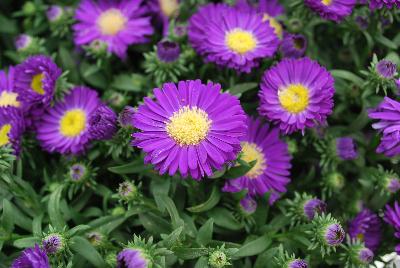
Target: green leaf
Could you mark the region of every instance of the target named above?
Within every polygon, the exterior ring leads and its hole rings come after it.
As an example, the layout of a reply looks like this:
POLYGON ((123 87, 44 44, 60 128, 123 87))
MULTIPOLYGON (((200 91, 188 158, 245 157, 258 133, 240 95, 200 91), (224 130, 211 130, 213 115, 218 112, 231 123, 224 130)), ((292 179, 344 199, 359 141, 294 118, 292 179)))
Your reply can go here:
POLYGON ((339 78, 353 82, 356 85, 362 85, 364 81, 364 80, 355 74, 351 72, 344 70, 331 70, 330 72, 335 78, 339 78))
POLYGON ((4 230, 8 232, 8 233, 12 233, 12 232, 14 228, 14 224, 13 207, 11 203, 6 199, 3 199, 3 211, 1 221, 1 225, 3 226, 4 230))
POLYGON ((199 258, 194 267, 195 268, 206 268, 210 267, 208 265, 208 258, 204 256, 203 256, 199 258))
POLYGON ((164 219, 152 213, 145 213, 147 214, 141 213, 143 214, 139 214, 139 219, 144 228, 150 232, 150 233, 157 234, 163 234, 170 233, 172 230, 171 226, 168 221, 164 220, 164 219))
POLYGON ((257 255, 258 254, 262 252, 266 249, 271 245, 272 241, 267 235, 263 235, 263 236, 257 239, 247 243, 241 247, 233 257, 238 258, 257 255))
POLYGON ((240 177, 244 175, 253 168, 257 161, 257 160, 252 161, 248 163, 244 161, 239 159, 238 162, 241 164, 233 167, 228 170, 224 176, 224 178, 229 179, 235 179, 240 177))
POLYGON ((195 248, 179 247, 181 248, 176 248, 173 250, 176 256, 181 259, 186 260, 198 258, 202 256, 210 254, 209 253, 209 249, 207 248, 195 248))
POLYGON ((258 256, 256 261, 254 265, 254 268, 263 268, 267 267, 264 265, 271 263, 271 259, 272 261, 279 251, 279 247, 275 247, 266 251, 258 256))
POLYGON ((76 253, 80 255, 86 259, 93 265, 96 267, 107 267, 107 265, 97 250, 91 245, 89 241, 84 238, 79 236, 76 236, 71 239, 71 249, 76 253))
POLYGON ((76 226, 68 231, 68 236, 71 237, 76 235, 76 234, 84 232, 92 228, 90 227, 92 226, 86 225, 80 225, 76 226))
POLYGON ((209 198, 204 203, 194 206, 187 208, 187 210, 194 213, 198 213, 210 210, 211 209, 217 205, 220 199, 220 192, 216 185, 214 186, 211 193, 209 198))
POLYGON ((0 33, 13 34, 18 33, 18 29, 16 24, 15 21, 8 18, 2 15, 0 15, 0 33))
POLYGON ((144 79, 141 75, 135 74, 127 75, 129 74, 123 74, 116 76, 111 85, 111 87, 112 87, 119 90, 133 92, 140 92, 141 90, 141 83, 140 81, 144 79))
POLYGON ((43 214, 41 214, 33 219, 32 226, 32 231, 34 235, 39 237, 40 236, 42 235, 42 226, 43 214))
POLYGON ((39 238, 37 237, 28 237, 24 238, 18 239, 13 242, 13 246, 17 247, 18 248, 27 248, 32 247, 36 244, 39 244, 41 242, 39 238))
POLYGON ((377 42, 378 42, 383 45, 391 49, 396 50, 397 48, 397 47, 396 43, 395 43, 389 39, 382 35, 378 35, 376 38, 377 42))
POLYGON ((213 229, 214 220, 211 218, 207 220, 207 221, 199 230, 196 239, 197 243, 202 246, 207 246, 208 244, 212 239, 213 229))
POLYGON ((257 87, 258 87, 258 83, 250 82, 248 83, 244 83, 238 84, 227 90, 233 95, 237 95, 242 94, 257 87))
POLYGON ((237 221, 231 212, 224 208, 217 207, 212 210, 208 212, 209 217, 211 217, 214 219, 214 223, 219 226, 230 230, 239 230, 244 227, 243 226, 242 224, 237 221))
POLYGON ((63 186, 61 184, 50 196, 48 204, 48 211, 51 224, 51 225, 57 229, 63 229, 63 228, 66 224, 61 214, 60 204, 61 194, 63 190, 63 186))
POLYGON ((127 174, 140 173, 147 170, 151 170, 153 166, 149 165, 144 165, 143 163, 143 159, 141 158, 138 159, 130 163, 118 166, 110 167, 107 169, 111 172, 118 174, 127 174))
POLYGON ((172 222, 172 226, 175 228, 179 227, 179 226, 183 225, 183 221, 180 217, 177 209, 172 199, 166 195, 158 195, 160 196, 155 196, 156 200, 158 199, 158 202, 156 202, 164 207, 162 208, 166 208, 171 218, 172 222))
POLYGON ((167 235, 163 235, 162 237, 163 239, 163 243, 166 248, 172 248, 179 240, 181 234, 183 230, 183 226, 180 227, 174 230, 171 234, 167 235))

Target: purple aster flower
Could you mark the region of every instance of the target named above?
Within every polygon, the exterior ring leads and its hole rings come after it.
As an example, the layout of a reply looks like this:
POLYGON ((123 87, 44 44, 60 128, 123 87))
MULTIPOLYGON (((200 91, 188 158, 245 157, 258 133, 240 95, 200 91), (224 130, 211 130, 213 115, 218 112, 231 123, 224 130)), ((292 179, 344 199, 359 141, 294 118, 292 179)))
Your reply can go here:
POLYGON ((117 259, 117 268, 145 268, 150 267, 148 257, 144 254, 142 250, 137 248, 128 248, 123 250, 118 254, 117 259))
POLYGON ((357 158, 358 156, 356 146, 353 139, 349 137, 344 137, 340 138, 336 138, 336 151, 338 156, 343 160, 352 160, 357 158))
POLYGON ((299 58, 303 56, 306 50, 307 46, 307 41, 304 35, 298 34, 285 33, 283 36, 283 40, 282 40, 280 49, 284 57, 289 58, 299 58))
POLYGON ((227 181, 222 191, 235 192, 247 189, 250 195, 263 195, 267 192, 272 190, 281 193, 286 191, 286 186, 290 181, 290 170, 291 166, 290 162, 291 158, 288 151, 287 144, 279 138, 279 129, 271 127, 269 124, 262 124, 259 119, 254 120, 250 118, 247 121, 248 130, 247 135, 241 140, 242 152, 241 159, 249 163, 256 160, 255 165, 243 176, 239 178, 227 181))
POLYGON ((147 9, 142 6, 142 0, 117 0, 113 1, 101 0, 97 2, 93 0, 84 0, 80 2, 74 17, 78 21, 73 27, 75 44, 79 46, 90 44, 93 40, 100 40, 108 43, 108 51, 115 54, 122 59, 126 58, 127 54, 127 49, 129 45, 134 44, 143 43, 147 41, 147 36, 153 34, 153 29, 151 25, 150 17, 145 15, 147 9))
POLYGON ((15 90, 14 83, 15 71, 14 67, 10 66, 7 74, 4 70, 0 70, 0 108, 5 107, 9 107, 22 108, 23 104, 21 101, 17 91, 15 90))
POLYGON ((288 264, 288 266, 286 267, 291 268, 308 268, 308 266, 307 262, 301 259, 296 259, 292 261, 288 264))
POLYGON ((354 219, 350 221, 349 226, 349 235, 351 239, 358 239, 364 242, 365 246, 374 252, 378 248, 381 240, 381 221, 377 215, 370 210, 365 207, 354 219))
POLYGON ((386 209, 384 218, 385 222, 386 222, 395 228, 396 231, 395 236, 395 237, 400 238, 400 207, 397 201, 395 201, 393 208, 388 205, 386 205, 386 209))
POLYGON ((387 188, 390 193, 396 193, 399 189, 400 191, 400 180, 397 178, 392 178, 390 179, 389 180, 389 184, 388 182, 387 188))
POLYGON ((64 248, 65 247, 64 242, 64 238, 59 234, 53 233, 55 234, 50 234, 48 235, 42 240, 43 248, 46 252, 48 255, 55 254, 61 252, 64 248))
POLYGON ((109 107, 105 105, 100 105, 91 115, 89 119, 89 130, 90 138, 96 140, 107 140, 112 138, 117 131, 117 116, 115 112, 109 107))
POLYGON ((278 123, 280 128, 285 134, 289 134, 295 131, 300 130, 304 133, 305 128, 310 128, 325 122, 328 115, 332 113, 333 105, 334 85, 334 81, 332 76, 325 68, 321 67, 318 63, 307 58, 300 59, 285 59, 264 73, 261 84, 261 91, 259 92, 260 102, 259 113, 274 122, 278 123))
POLYGON ((305 0, 305 4, 315 12, 319 14, 322 18, 338 22, 342 21, 346 17, 350 15, 356 3, 356 0, 305 0))
POLYGON ((369 6, 371 10, 386 8, 389 9, 394 8, 392 7, 400 8, 400 0, 370 0, 370 2, 369 6))
POLYGON ((87 168, 85 165, 78 163, 72 165, 69 170, 69 176, 73 181, 78 182, 85 178, 87 174, 87 168))
POLYGON ((47 19, 51 22, 55 22, 59 20, 62 17, 63 13, 63 8, 57 5, 52 5, 47 9, 46 13, 47 19))
POLYGON ((242 199, 240 201, 240 206, 243 211, 247 214, 251 214, 255 212, 257 208, 257 204, 256 200, 254 200, 251 196, 247 195, 242 199))
POLYGON ((10 144, 14 151, 15 155, 19 155, 20 149, 21 136, 24 131, 25 127, 23 118, 21 112, 17 109, 13 107, 7 106, 9 107, 0 107, 0 147, 5 146, 10 144))
POLYGON ((392 99, 385 97, 383 101, 380 103, 376 109, 371 109, 368 114, 370 118, 375 119, 380 119, 377 123, 372 124, 372 128, 379 130, 384 134, 379 145, 376 149, 377 153, 384 153, 387 157, 392 157, 400 154, 400 121, 399 123, 400 115, 400 103, 392 99))
POLYGON ((160 60, 164 62, 173 62, 177 60, 179 58, 180 54, 180 48, 178 43, 169 41, 162 41, 157 44, 157 55, 160 60))
POLYGON ((334 223, 329 225, 325 228, 325 233, 324 237, 327 244, 331 246, 336 246, 340 244, 341 244, 344 239, 345 235, 345 233, 342 227, 338 224, 334 223))
POLYGON ((154 14, 156 21, 159 25, 162 25, 163 32, 163 36, 167 36, 168 34, 169 26, 169 22, 170 18, 176 17, 178 15, 179 7, 179 0, 150 0, 145 4, 147 4, 152 14, 154 14))
POLYGON ((29 248, 24 250, 20 256, 13 262, 11 268, 51 268, 48 258, 45 251, 41 249, 40 248, 36 243, 34 248, 29 248))
POLYGON ((400 95, 400 78, 398 79, 396 79, 395 82, 396 86, 398 90, 397 95, 400 95))
POLYGON ((303 208, 304 214, 309 220, 313 220, 313 219, 317 214, 321 214, 326 212, 326 210, 327 206, 325 202, 319 199, 315 198, 308 200, 304 203, 303 208))
POLYGON ((202 7, 190 18, 188 29, 189 40, 194 49, 209 62, 213 62, 220 66, 225 67, 232 68, 240 72, 250 72, 253 67, 257 67, 261 59, 268 57, 272 57, 277 49, 279 41, 273 30, 257 11, 249 9, 240 9, 223 4, 209 4, 202 7))
POLYGON ((372 261, 374 257, 374 253, 368 248, 362 248, 358 253, 358 258, 360 262, 364 264, 368 264, 372 261))
POLYGON ((20 51, 24 50, 28 48, 32 42, 32 37, 26 34, 19 34, 15 40, 15 48, 19 51, 20 51))
POLYGON ((85 87, 75 87, 64 99, 63 101, 56 103, 53 107, 49 108, 38 125, 37 130, 37 138, 44 149, 50 152, 58 152, 64 154, 78 154, 84 151, 90 142, 89 125, 89 119, 94 112, 101 103, 96 91, 90 89, 85 87))
POLYGON ((378 74, 382 77, 387 79, 391 79, 396 75, 397 71, 397 65, 394 63, 388 60, 381 60, 377 63, 376 68, 376 70, 378 74))
POLYGON ((221 93, 221 85, 210 82, 204 85, 199 79, 194 81, 180 81, 177 85, 173 83, 165 83, 161 89, 157 88, 153 90, 156 100, 145 98, 144 104, 140 105, 137 112, 134 116, 134 126, 142 131, 133 134, 134 140, 133 145, 142 149, 146 153, 145 162, 153 164, 160 174, 169 173, 172 177, 178 170, 183 177, 190 175, 196 179, 213 175, 213 169, 221 169, 225 163, 235 160, 240 150, 240 140, 245 135, 246 127, 246 116, 237 98, 227 93, 221 93))
POLYGON ((124 127, 129 126, 133 126, 133 118, 135 113, 135 109, 133 107, 127 106, 126 106, 120 113, 118 117, 118 121, 120 125, 124 127))

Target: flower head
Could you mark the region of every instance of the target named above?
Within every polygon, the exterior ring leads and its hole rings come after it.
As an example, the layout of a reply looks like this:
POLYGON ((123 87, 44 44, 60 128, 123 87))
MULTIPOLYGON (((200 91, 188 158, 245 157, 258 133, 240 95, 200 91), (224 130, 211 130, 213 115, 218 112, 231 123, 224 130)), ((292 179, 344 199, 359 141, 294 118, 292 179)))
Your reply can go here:
POLYGON ((342 21, 346 17, 350 15, 356 3, 356 0, 305 0, 305 4, 313 10, 313 11, 318 13, 322 18, 338 22, 342 21))
POLYGON ((15 69, 14 67, 10 66, 8 72, 6 72, 2 70, 0 70, 0 108, 6 107, 10 107, 21 108, 24 106, 18 93, 15 89, 14 85, 15 69))
POLYGON ((300 34, 296 34, 286 33, 283 36, 283 40, 282 40, 280 49, 282 53, 285 58, 299 58, 303 56, 307 48, 307 40, 304 35, 300 34))
POLYGON ((100 105, 91 115, 89 119, 89 130, 90 138, 96 140, 107 140, 112 138, 117 131, 117 116, 115 112, 109 107, 105 105, 100 105))
POLYGON ((256 200, 254 200, 251 196, 247 195, 242 199, 241 199, 239 204, 241 209, 245 214, 249 215, 255 212, 257 208, 257 204, 256 200))
POLYGON ((316 215, 321 214, 326 212, 326 208, 327 206, 325 202, 321 200, 316 198, 312 198, 304 202, 303 206, 304 214, 309 220, 312 220, 316 215))
POLYGON ((57 21, 63 16, 64 12, 63 8, 60 6, 56 5, 52 5, 47 9, 46 13, 47 19, 51 22, 55 22, 57 21))
POLYGON ((35 244, 34 248, 29 248, 23 251, 21 255, 12 263, 11 268, 27 268, 25 267, 34 268, 51 268, 48 258, 45 251, 40 248, 39 245, 35 244))
POLYGON ((37 137, 44 149, 50 152, 58 152, 64 154, 77 154, 83 152, 90 142, 89 126, 89 119, 94 112, 101 104, 101 103, 96 91, 85 87, 75 87, 69 94, 65 96, 64 100, 55 104, 53 107, 49 108, 37 127, 37 137))
POLYGON ((127 106, 123 108, 123 110, 119 113, 118 120, 119 124, 124 127, 132 126, 133 128, 133 118, 135 113, 135 109, 134 108, 130 106, 127 106))
POLYGON ((400 0, 371 0, 369 6, 369 7, 371 10, 380 9, 384 8, 391 9, 394 7, 396 8, 400 8, 400 0))
POLYGON ((18 51, 23 51, 29 48, 32 43, 32 38, 30 35, 24 34, 19 34, 15 40, 15 47, 17 50, 18 51))
POLYGON ((88 175, 88 169, 86 165, 79 163, 74 163, 69 169, 69 170, 68 174, 70 179, 75 182, 80 182, 86 179, 88 175))
POLYGON ((378 216, 370 210, 365 207, 355 218, 350 221, 348 231, 351 239, 357 239, 364 243, 366 247, 373 251, 375 251, 379 246, 381 239, 381 222, 378 216))
MULTIPOLYGON (((386 210, 384 216, 384 218, 385 222, 386 222, 395 228, 396 232, 395 231, 395 236, 396 238, 400 238, 400 207, 397 201, 396 201, 393 206, 393 207, 388 206, 390 205, 386 205, 386 210)), ((397 249, 399 247, 400 249, 400 244, 397 248, 396 246, 396 250, 398 253, 397 249)))
POLYGON ((62 252, 65 248, 65 239, 61 234, 57 233, 52 233, 44 237, 42 241, 43 247, 47 254, 51 255, 52 254, 56 254, 62 252))
POLYGON ((144 268, 151 267, 150 264, 150 260, 149 260, 147 255, 144 253, 142 249, 138 248, 126 248, 121 251, 117 256, 117 268, 144 268))
POLYGON ((221 85, 212 83, 202 84, 200 80, 194 81, 181 81, 177 84, 167 83, 160 89, 154 89, 155 100, 144 98, 144 104, 140 105, 134 116, 134 126, 141 131, 133 134, 133 145, 139 147, 146 153, 145 162, 153 164, 156 170, 163 174, 167 172, 172 176, 179 170, 180 174, 184 177, 189 175, 196 179, 213 175, 213 169, 221 169, 224 164, 235 159, 240 150, 240 139, 245 135, 246 127, 245 121, 246 117, 238 99, 227 93, 221 93, 221 85))
POLYGON ((222 268, 226 266, 230 265, 229 259, 223 250, 214 250, 210 255, 208 261, 209 265, 213 268, 222 268))
POLYGON ((395 193, 400 190, 400 180, 397 178, 390 178, 387 185, 387 190, 391 193, 395 193))
POLYGON ((278 46, 279 41, 274 31, 262 17, 259 13, 251 9, 240 10, 237 8, 222 4, 209 4, 202 7, 190 18, 188 30, 189 40, 194 49, 203 56, 206 61, 213 62, 220 66, 231 68, 241 72, 250 72, 252 68, 258 66, 261 59, 273 56, 278 46))
POLYGON ((364 248, 360 250, 358 256, 359 261, 364 264, 368 264, 372 261, 374 257, 374 253, 369 249, 368 248, 364 248))
POLYGON ((150 17, 146 16, 146 8, 142 6, 143 0, 119 0, 113 1, 101 0, 97 2, 92 0, 84 0, 80 2, 74 17, 78 21, 73 27, 75 44, 79 46, 90 44, 94 40, 100 40, 108 43, 108 51, 115 54, 122 59, 126 58, 128 45, 142 43, 147 42, 147 37, 153 33, 153 29, 151 25, 150 17))
POLYGON ((301 259, 296 259, 294 260, 289 263, 288 264, 287 268, 308 268, 308 266, 307 262, 301 259))
POLYGON ((380 60, 376 65, 376 71, 380 77, 387 79, 392 79, 397 73, 397 65, 391 61, 387 60, 380 60))
POLYGON ((311 223, 313 227, 312 226, 312 230, 306 232, 312 235, 312 243, 309 249, 315 249, 319 247, 323 257, 327 253, 328 255, 331 251, 335 251, 337 246, 339 246, 343 241, 345 237, 345 233, 339 221, 334 218, 329 214, 324 214, 314 217, 311 223))
POLYGON ((380 130, 383 134, 380 144, 376 149, 377 153, 384 153, 387 157, 392 157, 400 154, 400 124, 398 118, 400 115, 400 103, 386 96, 383 101, 379 105, 376 109, 371 109, 368 114, 370 118, 381 120, 376 123, 372 124, 372 128, 380 130))
POLYGON ((340 138, 336 138, 336 151, 338 156, 343 160, 353 160, 353 159, 357 158, 358 154, 356 148, 356 146, 353 139, 349 137, 344 137, 340 138))
POLYGON ((224 191, 233 192, 240 191, 247 188, 249 195, 263 195, 269 191, 274 191, 281 193, 286 191, 286 186, 290 181, 289 175, 291 166, 290 162, 291 158, 288 152, 287 144, 279 138, 279 130, 266 123, 264 125, 260 119, 256 119, 248 118, 247 123, 248 129, 247 134, 241 141, 242 149, 241 159, 249 163, 256 160, 255 165, 243 176, 239 178, 227 181, 223 189, 224 191))
POLYGON ((128 201, 134 199, 138 196, 138 190, 136 186, 131 182, 127 181, 123 181, 125 182, 120 183, 118 189, 118 193, 120 197, 124 200, 128 201))
POLYGON ((268 119, 278 124, 280 128, 284 133, 289 134, 300 129, 303 133, 306 128, 313 127, 326 121, 327 116, 332 113, 333 106, 334 82, 332 75, 322 67, 318 63, 307 58, 300 59, 285 59, 264 73, 261 84, 261 90, 259 93, 260 102, 259 113, 268 119))
POLYGON ((150 11, 153 15, 158 25, 162 25, 163 33, 164 36, 168 35, 169 25, 169 20, 172 18, 176 17, 178 14, 179 9, 180 5, 179 0, 150 0, 146 3, 148 6, 150 11))
POLYGON ((160 60, 164 62, 173 62, 177 60, 179 58, 180 54, 180 48, 178 43, 169 41, 162 41, 157 44, 157 55, 160 60))
POLYGON ((13 107, 0 107, 0 147, 10 145, 12 146, 15 155, 18 155, 20 151, 21 136, 25 129, 25 124, 21 112, 17 109, 13 107))

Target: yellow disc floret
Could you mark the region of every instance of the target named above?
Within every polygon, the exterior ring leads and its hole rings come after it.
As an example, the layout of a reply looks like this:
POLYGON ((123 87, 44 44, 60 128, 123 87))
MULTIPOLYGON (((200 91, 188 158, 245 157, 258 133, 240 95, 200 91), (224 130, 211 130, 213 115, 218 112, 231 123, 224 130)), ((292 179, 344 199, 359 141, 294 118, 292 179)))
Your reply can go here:
POLYGON ((241 159, 249 163, 256 160, 256 164, 247 172, 245 176, 250 178, 252 179, 256 178, 263 173, 266 168, 267 167, 266 162, 264 155, 262 151, 255 143, 243 142, 241 143, 242 147, 242 154, 241 159))
POLYGON ((117 9, 112 8, 107 10, 100 15, 97 20, 97 24, 100 30, 103 35, 108 35, 112 36, 117 34, 122 30, 124 29, 127 21, 126 17, 117 9))
POLYGON ((159 0, 160 9, 165 16, 170 17, 176 13, 176 12, 179 8, 179 2, 176 0, 159 0))
POLYGON ((321 0, 322 4, 327 5, 325 6, 330 6, 332 4, 333 0, 321 0))
POLYGON ((296 114, 301 112, 305 110, 307 107, 309 103, 309 92, 308 88, 300 84, 290 84, 290 85, 278 91, 278 95, 280 103, 284 109, 291 113, 295 113, 296 114))
POLYGON ((256 48, 257 44, 257 40, 254 35, 253 33, 237 28, 227 33, 225 37, 225 42, 229 49, 239 54, 244 54, 250 52, 256 48))
POLYGON ((87 121, 85 112, 81 109, 73 109, 68 111, 67 111, 62 117, 60 121, 60 131, 63 136, 68 137, 75 137, 79 135, 85 130, 86 126, 86 121, 87 121))
POLYGON ((185 106, 178 111, 173 114, 169 119, 169 121, 166 125, 166 130, 169 136, 175 140, 175 142, 181 146, 196 145, 206 138, 207 134, 209 131, 211 125, 211 121, 208 117, 207 113, 201 109, 194 107, 185 106))
POLYGON ((3 146, 9 143, 9 133, 11 130, 12 126, 10 124, 6 124, 0 127, 0 146, 3 146))
POLYGON ((0 107, 10 106, 15 107, 20 107, 20 102, 17 100, 18 94, 13 92, 3 91, 0 95, 0 107))
POLYGON ((268 19, 269 24, 274 30, 275 33, 281 40, 283 36, 283 28, 280 22, 276 19, 272 17, 265 13, 264 13, 263 17, 263 21, 267 21, 268 19))
POLYGON ((31 86, 32 90, 41 95, 44 95, 45 93, 43 86, 43 81, 44 75, 45 74, 42 73, 34 75, 31 82, 31 86))

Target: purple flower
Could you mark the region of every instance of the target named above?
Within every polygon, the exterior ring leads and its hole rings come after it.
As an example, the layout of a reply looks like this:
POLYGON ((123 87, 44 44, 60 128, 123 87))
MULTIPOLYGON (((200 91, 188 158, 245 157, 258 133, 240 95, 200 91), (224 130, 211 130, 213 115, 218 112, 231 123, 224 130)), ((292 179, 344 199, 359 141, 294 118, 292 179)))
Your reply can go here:
POLYGON ((82 181, 82 180, 87 174, 87 169, 85 165, 77 163, 78 164, 73 164, 70 168, 69 172, 69 176, 73 181, 77 182, 82 181))
POLYGON ((15 155, 19 155, 20 149, 21 138, 23 131, 24 133, 25 126, 23 118, 21 112, 17 109, 13 107, 0 107, 0 147, 8 145, 11 145, 14 151, 15 155))
POLYGON ((162 41, 157 44, 157 55, 160 60, 164 62, 172 62, 176 61, 179 57, 180 55, 180 51, 181 51, 178 43, 169 41, 162 41))
POLYGON ((144 254, 142 250, 137 248, 126 248, 119 253, 117 257, 117 268, 145 268, 150 267, 148 257, 144 254))
POLYGON ((314 199, 307 200, 304 204, 303 206, 304 214, 309 220, 313 220, 313 219, 317 214, 321 214, 326 212, 326 208, 327 206, 325 202, 316 198, 312 198, 314 199))
POLYGON ((139 147, 146 153, 145 162, 153 164, 160 174, 169 173, 172 177, 178 170, 183 177, 190 175, 196 179, 213 175, 213 169, 221 169, 225 163, 235 160, 240 150, 240 140, 245 135, 246 127, 246 117, 238 99, 227 93, 221 93, 221 85, 210 82, 204 85, 200 80, 180 81, 177 85, 173 83, 165 83, 161 89, 157 88, 153 90, 156 100, 145 98, 144 104, 140 105, 137 112, 134 116, 134 126, 142 131, 133 134, 134 140, 133 145, 139 147))
POLYGON ((168 34, 169 26, 169 22, 170 18, 177 16, 179 9, 179 0, 148 0, 150 1, 146 1, 149 8, 151 12, 154 16, 156 21, 159 25, 162 25, 163 32, 163 36, 167 36, 168 34))
POLYGON ((356 146, 353 139, 349 137, 343 137, 341 138, 337 138, 336 141, 336 151, 338 156, 343 160, 352 160, 357 158, 358 154, 356 148, 356 146))
POLYGON ((19 34, 15 40, 15 48, 19 51, 25 50, 25 49, 29 47, 32 42, 32 37, 26 34, 19 34))
POLYGON ((296 259, 292 261, 288 264, 288 268, 308 268, 308 266, 307 262, 301 259, 296 259))
POLYGON ((391 79, 396 75, 397 71, 397 65, 394 63, 388 60, 382 60, 377 63, 376 68, 377 73, 382 77, 387 79, 391 79))
POLYGON ((268 57, 272 57, 277 49, 279 41, 273 29, 262 18, 255 10, 247 9, 240 10, 237 8, 222 4, 209 4, 200 8, 189 20, 188 34, 190 43, 197 52, 204 57, 205 61, 213 62, 220 66, 225 67, 232 68, 240 72, 245 72, 249 73, 253 67, 257 67, 261 59, 268 57))
POLYGON ((257 204, 256 200, 254 200, 251 196, 247 195, 242 199, 241 198, 240 205, 241 209, 247 214, 251 214, 255 212, 257 208, 257 204))
POLYGON ((325 229, 325 233, 324 237, 326 242, 329 246, 336 246, 340 244, 341 244, 344 239, 345 235, 345 233, 342 227, 338 224, 334 223, 334 224, 327 225, 325 229))
POLYGON ((400 117, 400 103, 392 99, 385 97, 383 101, 380 103, 376 109, 371 109, 368 114, 370 118, 375 119, 380 119, 377 123, 372 124, 372 128, 379 130, 383 133, 380 144, 376 149, 377 153, 383 153, 389 157, 393 157, 400 154, 400 125, 399 121, 400 117))
POLYGON ((46 252, 49 255, 58 253, 64 249, 64 240, 62 236, 58 234, 54 233, 55 234, 51 234, 45 237, 42 242, 43 246, 43 248, 46 252))
POLYGON ((5 107, 23 108, 22 107, 23 105, 17 91, 15 90, 14 83, 15 71, 14 67, 10 66, 7 74, 4 70, 0 70, 0 108, 5 107))
POLYGON ((109 107, 105 105, 100 105, 91 115, 89 119, 89 130, 90 138, 96 140, 108 140, 112 138, 117 131, 117 116, 115 112, 109 107))
POLYGON ((34 248, 29 248, 24 250, 20 256, 13 262, 11 268, 51 268, 48 258, 45 251, 41 249, 40 248, 36 243, 34 248))
POLYGON ((325 68, 321 67, 318 63, 307 58, 300 59, 285 59, 264 73, 261 84, 261 90, 259 93, 260 102, 259 113, 267 118, 267 119, 279 124, 280 129, 287 135, 300 129, 304 133, 305 128, 310 128, 325 122, 328 115, 332 113, 333 105, 334 85, 334 81, 332 76, 325 68))
POLYGON ((355 21, 360 28, 360 29, 365 30, 368 28, 369 24, 368 18, 366 17, 361 16, 357 16, 355 19, 355 21))
POLYGON ((63 8, 57 5, 52 5, 47 9, 46 13, 47 19, 51 22, 55 22, 59 20, 62 17, 63 13, 63 8))
POLYGON ((78 21, 73 27, 75 44, 79 46, 90 44, 93 40, 100 40, 108 43, 108 51, 115 54, 122 59, 126 58, 127 54, 127 49, 129 45, 134 44, 143 43, 147 41, 147 36, 153 34, 153 29, 151 25, 150 17, 145 15, 147 10, 142 4, 143 0, 116 0, 114 1, 100 0, 96 2, 92 0, 84 0, 80 2, 74 17, 78 21))
POLYGON ((389 9, 394 8, 392 7, 400 8, 400 0, 370 0, 370 2, 369 6, 371 10, 386 8, 389 9))
POLYGON ((365 264, 369 264, 373 260, 374 256, 374 253, 368 248, 364 248, 360 250, 358 254, 358 259, 359 259, 361 263, 365 264))
POLYGON ((307 46, 307 41, 304 35, 298 34, 284 33, 283 38, 280 49, 284 57, 289 58, 299 58, 303 56, 306 50, 307 46))
POLYGON ((290 174, 291 162, 290 164, 291 157, 288 151, 287 144, 279 138, 279 129, 275 128, 268 124, 262 124, 260 120, 248 118, 247 123, 248 128, 247 135, 243 138, 241 143, 242 147, 242 152, 241 159, 249 163, 256 160, 255 165, 243 176, 226 182, 223 191, 232 192, 236 192, 247 188, 249 195, 263 195, 269 191, 281 193, 286 191, 286 186, 290 181, 290 174))
POLYGON ((56 103, 52 108, 48 109, 42 119, 39 123, 37 129, 37 138, 44 149, 50 152, 58 152, 64 154, 78 154, 84 151, 90 142, 89 125, 89 119, 93 113, 101 103, 96 91, 85 87, 75 87, 64 99, 63 101, 56 103))
MULTIPOLYGON (((386 205, 386 209, 384 217, 385 222, 386 222, 394 227, 396 231, 395 233, 395 237, 398 238, 400 238, 400 207, 397 201, 395 201, 393 208, 388 205, 386 205)), ((400 254, 400 244, 396 246, 395 249, 398 254, 400 254)))
POLYGON ((396 193, 399 189, 400 191, 400 180, 397 178, 392 178, 390 179, 389 180, 389 184, 388 182, 387 188, 390 193, 396 193))
POLYGON ((400 78, 398 79, 396 79, 395 82, 396 86, 398 90, 397 96, 398 95, 400 95, 400 78))
POLYGON ((356 3, 356 0, 305 0, 305 4, 315 12, 319 14, 322 18, 338 22, 342 21, 346 17, 350 15, 356 3))
POLYGON ((351 239, 358 239, 364 242, 365 246, 374 252, 378 248, 381 240, 381 222, 378 216, 370 210, 365 207, 354 219, 350 221, 349 226, 349 235, 351 239))
POLYGON ((127 106, 126 106, 120 113, 118 117, 118 121, 120 125, 124 127, 129 126, 133 126, 133 118, 135 113, 135 109, 133 107, 127 106))

